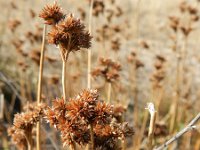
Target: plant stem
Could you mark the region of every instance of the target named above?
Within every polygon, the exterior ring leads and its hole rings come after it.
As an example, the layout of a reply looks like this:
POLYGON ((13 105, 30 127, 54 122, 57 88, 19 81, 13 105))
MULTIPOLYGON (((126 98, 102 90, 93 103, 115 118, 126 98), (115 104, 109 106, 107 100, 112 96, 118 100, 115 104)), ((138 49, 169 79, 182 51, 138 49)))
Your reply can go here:
POLYGON ((94 125, 90 124, 90 129, 91 143, 91 150, 94 150, 94 135, 93 126, 94 125))
POLYGON ((144 115, 142 123, 141 129, 137 134, 136 132, 136 137, 134 141, 135 141, 134 149, 141 149, 139 148, 141 144, 140 144, 142 141, 143 136, 145 132, 146 125, 148 120, 148 112, 144 112, 144 115))
POLYGON ((111 101, 111 82, 108 82, 108 87, 107 100, 109 104, 111 101))
MULTIPOLYGON (((42 46, 41 47, 40 63, 39 70, 38 84, 37 99, 37 103, 38 105, 41 101, 42 89, 42 85, 43 69, 44 59, 45 45, 45 41, 46 29, 46 25, 44 25, 43 30, 42 46)), ((36 137, 37 135, 36 140, 36 144, 37 150, 40 150, 41 149, 40 140, 40 121, 38 121, 37 124, 37 129, 36 133, 37 131, 36 135, 37 133, 36 137)))
POLYGON ((148 136, 148 144, 149 148, 148 146, 149 150, 150 150, 154 149, 153 148, 152 144, 153 145, 152 143, 154 134, 155 123, 156 119, 156 112, 154 112, 156 111, 152 112, 150 118, 150 122, 148 136))
POLYGON ((28 146, 28 150, 32 150, 33 149, 32 144, 33 144, 32 141, 32 127, 28 127, 25 131, 25 136, 27 143, 28 146))
MULTIPOLYGON (((88 53, 88 65, 87 76, 88 74, 87 79, 87 88, 90 89, 91 89, 91 51, 89 48, 88 53)), ((94 0, 91 0, 90 6, 89 17, 89 32, 91 35, 92 31, 92 14, 93 8, 94 0)))
POLYGON ((63 97, 66 102, 66 65, 67 61, 64 60, 63 62, 62 69, 62 83, 63 93, 63 97))
POLYGON ((180 77, 181 71, 181 58, 178 57, 176 71, 176 85, 175 89, 176 88, 175 90, 174 101, 172 105, 171 113, 172 117, 171 115, 170 126, 170 133, 173 133, 175 124, 176 123, 176 119, 178 111, 177 108, 178 110, 178 105, 180 97, 180 89, 181 75, 180 77))

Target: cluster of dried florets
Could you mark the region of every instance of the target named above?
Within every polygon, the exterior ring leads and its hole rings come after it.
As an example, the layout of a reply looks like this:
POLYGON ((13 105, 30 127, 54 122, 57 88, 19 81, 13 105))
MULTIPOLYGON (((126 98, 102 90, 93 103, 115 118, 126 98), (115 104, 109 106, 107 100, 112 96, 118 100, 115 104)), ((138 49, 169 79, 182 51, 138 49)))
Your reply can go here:
POLYGON ((185 36, 187 37, 191 32, 192 31, 194 30, 193 24, 197 22, 199 20, 198 9, 185 1, 180 4, 179 8, 181 12, 181 13, 185 13, 186 14, 187 12, 188 17, 185 17, 184 15, 184 19, 186 18, 190 19, 188 21, 189 23, 188 24, 184 23, 181 22, 181 18, 176 16, 171 16, 169 17, 170 21, 170 26, 176 34, 179 28, 180 30, 184 35, 185 36))
POLYGON ((16 28, 22 23, 18 20, 10 20, 8 24, 8 26, 12 32, 15 32, 16 28))
POLYGON ((44 103, 42 103, 38 105, 35 105, 34 103, 27 106, 25 106, 26 112, 15 114, 13 125, 13 126, 8 129, 8 133, 11 137, 14 144, 21 149, 25 149, 31 142, 32 144, 32 130, 34 126, 39 120, 40 118, 44 117, 44 110, 46 106, 44 103))
POLYGON ((95 0, 93 6, 93 15, 97 17, 100 15, 98 14, 103 14, 103 13, 105 10, 104 11, 105 7, 104 2, 101 0, 95 0))
POLYGON ((122 117, 125 112, 126 112, 126 108, 125 107, 121 105, 118 105, 113 108, 113 113, 114 111, 113 115, 116 119, 118 122, 122 122, 122 118, 124 117, 122 117))
POLYGON ((81 145, 85 145, 90 143, 91 137, 90 129, 92 126, 94 137, 94 142, 95 148, 99 148, 99 147, 103 146, 103 148, 112 148, 116 146, 116 140, 119 138, 123 138, 133 133, 132 129, 125 125, 125 127, 116 123, 112 123, 113 117, 113 107, 100 100, 98 94, 96 90, 85 90, 76 97, 75 99, 70 99, 66 102, 62 99, 53 100, 53 104, 52 108, 48 108, 46 112, 46 116, 49 123, 61 131, 61 135, 63 142, 64 147, 67 144, 71 145, 75 142, 81 145))
POLYGON ((119 77, 119 71, 121 71, 121 65, 119 63, 115 62, 110 59, 100 58, 100 66, 93 70, 92 73, 92 74, 94 77, 103 76, 106 81, 108 82, 112 82, 116 81, 119 77))
POLYGON ((156 88, 160 88, 162 85, 162 81, 164 80, 165 76, 165 67, 164 67, 166 60, 163 56, 157 55, 156 58, 155 65, 154 63, 155 71, 151 77, 151 81, 153 82, 153 86, 156 88))
POLYGON ((141 61, 139 59, 135 50, 132 50, 130 54, 129 54, 127 58, 128 59, 128 63, 129 62, 132 64, 134 64, 134 68, 136 69, 140 69, 138 68, 144 67, 144 63, 141 61))
POLYGON ((92 37, 90 35, 86 30, 85 32, 85 25, 78 19, 74 18, 72 14, 71 14, 66 17, 65 18, 66 15, 62 12, 60 7, 55 3, 52 5, 47 5, 40 14, 39 16, 44 19, 46 24, 52 25, 51 31, 50 31, 48 35, 49 39, 48 40, 50 44, 55 44, 55 45, 60 47, 61 55, 62 59, 66 61, 69 53, 72 51, 76 51, 81 49, 82 48, 89 48, 91 45, 91 41, 92 37))
POLYGON ((42 11, 39 15, 39 17, 43 18, 45 22, 45 24, 51 25, 55 25, 60 21, 65 18, 65 14, 63 13, 61 9, 55 1, 54 5, 46 5, 46 7, 44 7, 42 11))

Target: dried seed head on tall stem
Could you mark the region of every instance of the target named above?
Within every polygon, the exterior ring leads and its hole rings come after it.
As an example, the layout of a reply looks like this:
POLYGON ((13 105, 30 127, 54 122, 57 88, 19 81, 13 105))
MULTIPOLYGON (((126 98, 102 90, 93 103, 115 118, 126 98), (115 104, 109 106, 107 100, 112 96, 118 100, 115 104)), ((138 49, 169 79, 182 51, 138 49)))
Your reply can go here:
POLYGON ((43 9, 39 15, 39 17, 43 18, 45 22, 45 24, 51 25, 55 25, 60 21, 65 18, 65 14, 63 13, 61 9, 58 5, 56 1, 53 5, 46 5, 43 9))
POLYGON ((82 48, 90 48, 91 44, 91 40, 92 38, 88 32, 86 31, 85 30, 85 26, 79 19, 75 19, 71 13, 66 19, 60 22, 59 23, 58 25, 52 28, 48 35, 49 39, 49 43, 52 44, 59 45, 61 50, 61 54, 63 59, 66 60, 66 54, 72 51, 76 51, 81 49, 82 48))

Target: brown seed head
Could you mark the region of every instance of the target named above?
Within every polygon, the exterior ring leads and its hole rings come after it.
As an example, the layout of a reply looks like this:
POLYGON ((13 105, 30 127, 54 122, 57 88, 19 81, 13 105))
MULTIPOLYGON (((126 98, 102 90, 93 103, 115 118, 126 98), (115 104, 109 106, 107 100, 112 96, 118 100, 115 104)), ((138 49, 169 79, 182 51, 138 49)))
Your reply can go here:
POLYGON ((53 5, 46 5, 43 9, 39 15, 39 17, 44 19, 45 23, 46 24, 51 25, 55 25, 60 21, 65 18, 65 16, 62 11, 60 7, 58 5, 56 1, 53 5))
POLYGON ((95 77, 99 76, 103 76, 106 81, 108 82, 112 82, 116 81, 119 77, 119 71, 121 71, 121 65, 119 63, 115 62, 110 59, 101 58, 99 59, 100 61, 100 66, 95 69, 92 71, 92 75, 95 77))
POLYGON ((84 30, 86 29, 85 28, 84 24, 81 23, 79 19, 75 19, 72 15, 69 15, 65 20, 61 21, 58 25, 53 28, 52 29, 48 35, 49 37, 49 43, 52 44, 58 45, 61 47, 63 55, 64 54, 66 54, 68 52, 80 50, 82 48, 90 48, 91 44, 91 40, 92 38, 88 32, 84 30))

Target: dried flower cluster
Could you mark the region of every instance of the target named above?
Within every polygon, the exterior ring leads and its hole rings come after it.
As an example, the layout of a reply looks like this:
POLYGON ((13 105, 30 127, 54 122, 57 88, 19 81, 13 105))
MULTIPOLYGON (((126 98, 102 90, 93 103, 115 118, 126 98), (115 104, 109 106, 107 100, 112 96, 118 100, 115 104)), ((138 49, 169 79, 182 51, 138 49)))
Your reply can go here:
POLYGON ((104 2, 101 0, 95 0, 93 6, 93 15, 97 17, 100 15, 98 14, 103 14, 103 13, 105 10, 104 11, 105 7, 104 2))
POLYGON ((98 94, 96 90, 84 90, 84 91, 77 96, 77 97, 66 102, 62 99, 53 100, 53 104, 52 108, 49 107, 46 112, 48 122, 59 130, 61 131, 61 135, 63 142, 64 146, 68 144, 71 145, 75 142, 81 145, 85 145, 89 143, 91 139, 89 129, 92 125, 94 133, 95 148, 99 148, 103 145, 102 149, 108 149, 116 146, 116 142, 117 138, 123 138, 133 133, 132 129, 126 125, 122 126, 116 123, 112 123, 113 117, 113 107, 100 100, 98 94))
POLYGON ((165 69, 164 65, 166 61, 166 60, 163 56, 157 55, 156 58, 155 65, 154 63, 155 70, 151 78, 152 83, 153 81, 153 86, 157 88, 161 87, 162 85, 162 81, 164 80, 165 76, 165 69))
MULTIPOLYGON (((171 16, 169 17, 170 21, 170 26, 173 30, 175 33, 179 30, 178 29, 183 33, 183 35, 187 37, 194 29, 194 23, 195 23, 199 20, 198 9, 185 1, 180 4, 179 8, 181 12, 181 13, 185 15, 186 13, 188 16, 188 20, 189 18, 188 22, 190 23, 186 24, 188 23, 183 23, 180 17, 175 16, 171 16)), ((182 18, 185 20, 187 17, 182 18)))
POLYGON ((144 63, 139 60, 137 54, 135 50, 132 50, 130 54, 129 54, 127 58, 129 63, 134 64, 135 69, 140 69, 138 68, 144 67, 144 63))
POLYGON ((62 12, 60 7, 55 2, 52 6, 48 5, 45 7, 39 16, 45 20, 47 24, 52 25, 53 25, 49 33, 48 34, 48 40, 50 44, 54 44, 59 47, 61 52, 61 56, 64 61, 66 61, 68 57, 68 54, 72 51, 76 51, 81 49, 82 48, 90 48, 91 44, 91 40, 92 38, 89 33, 85 30, 85 25, 78 19, 74 18, 72 14, 71 14, 66 17, 65 18, 66 15, 62 12))
POLYGON ((82 48, 89 48, 91 45, 91 38, 92 38, 89 33, 85 31, 85 26, 81 23, 79 19, 75 19, 72 15, 69 15, 65 20, 61 22, 50 31, 49 36, 49 43, 52 44, 58 45, 60 46, 62 51, 61 52, 65 60, 66 58, 66 53, 68 53, 72 51, 76 51, 81 49, 82 48))
POLYGON ((104 79, 108 82, 112 82, 116 81, 119 77, 119 72, 121 69, 121 65, 119 63, 115 62, 110 59, 101 58, 99 59, 100 61, 100 66, 93 70, 92 73, 92 74, 94 77, 103 76, 104 79))
POLYGON ((10 20, 8 24, 8 26, 12 32, 15 32, 16 28, 20 25, 21 25, 21 22, 18 20, 10 20))
POLYGON ((63 13, 61 9, 58 5, 56 1, 53 5, 46 5, 43 9, 41 13, 40 12, 39 17, 43 18, 46 24, 51 25, 55 25, 60 21, 65 18, 65 14, 63 13))
POLYGON ((30 143, 32 140, 32 130, 34 126, 39 120, 40 118, 44 116, 44 110, 46 106, 44 103, 37 105, 34 103, 24 107, 28 111, 24 112, 16 114, 15 115, 13 125, 13 126, 8 129, 8 133, 11 137, 14 144, 21 149, 25 149, 28 144, 26 143, 30 143))

